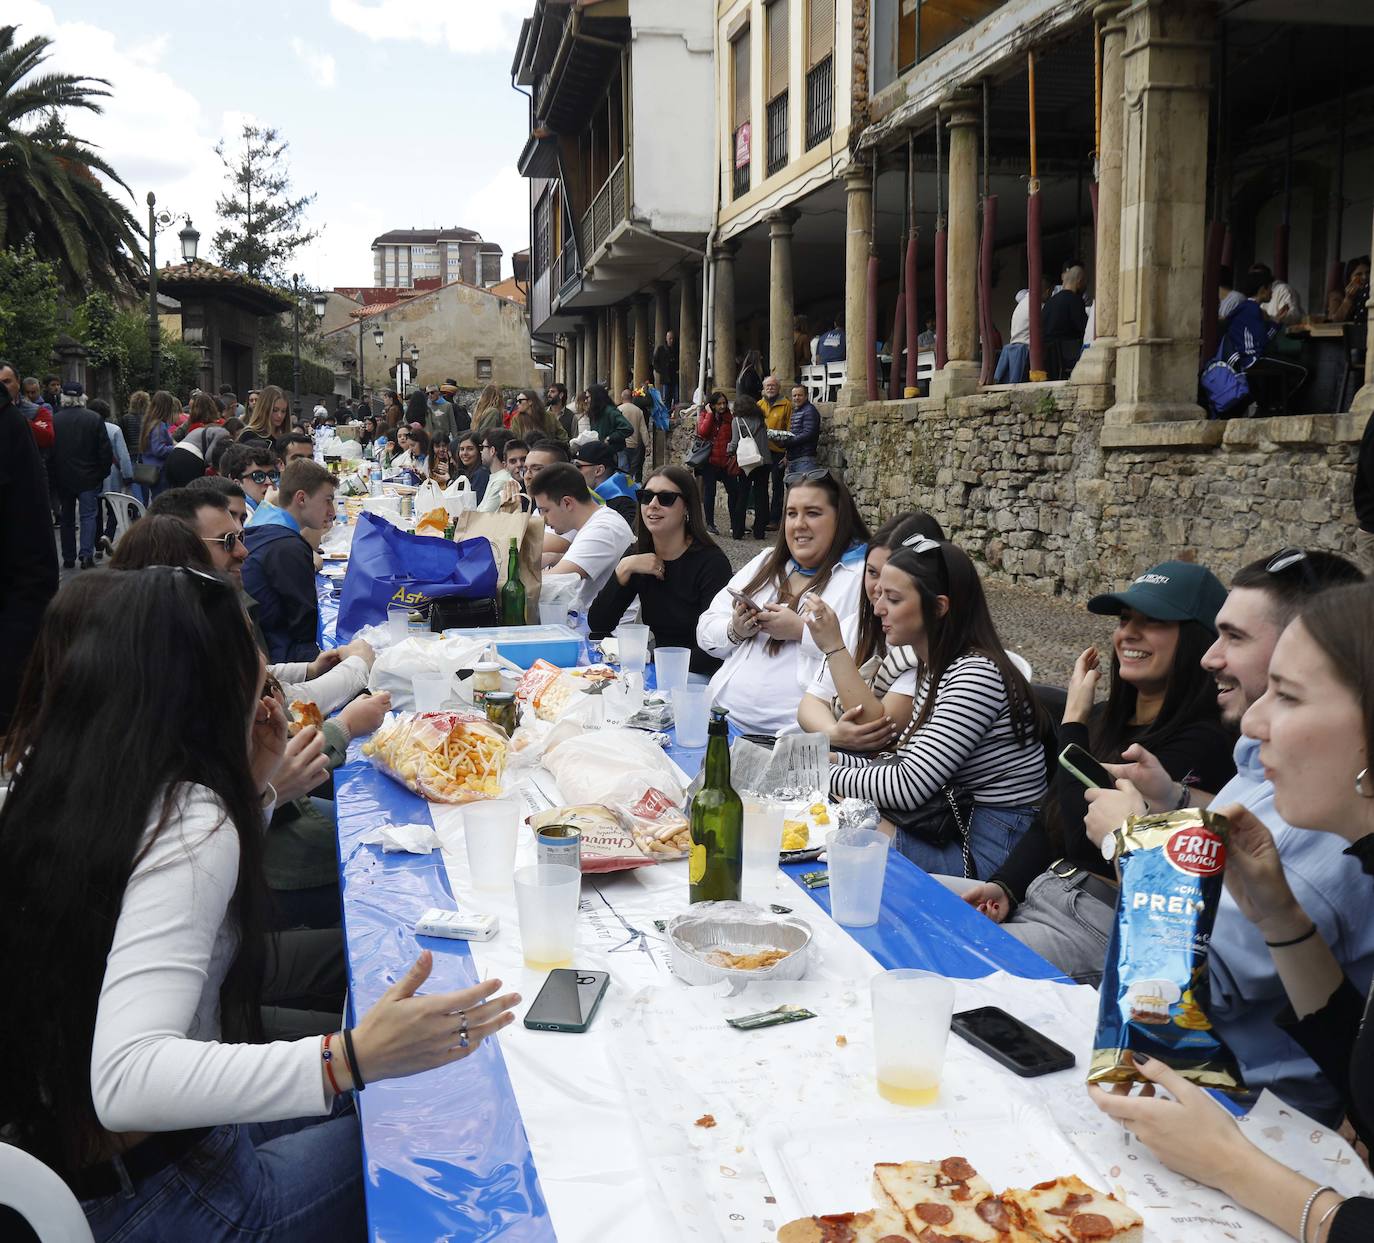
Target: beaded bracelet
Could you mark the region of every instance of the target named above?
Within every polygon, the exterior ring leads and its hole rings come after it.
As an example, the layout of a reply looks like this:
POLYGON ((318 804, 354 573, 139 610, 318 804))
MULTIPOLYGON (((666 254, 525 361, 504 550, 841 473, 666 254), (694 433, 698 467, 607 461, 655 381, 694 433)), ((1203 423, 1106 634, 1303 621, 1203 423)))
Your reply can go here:
POLYGON ((331 1087, 336 1096, 342 1095, 342 1091, 339 1085, 333 1069, 333 1054, 330 1048, 333 1033, 324 1035, 323 1042, 322 1056, 326 1074, 331 1087))

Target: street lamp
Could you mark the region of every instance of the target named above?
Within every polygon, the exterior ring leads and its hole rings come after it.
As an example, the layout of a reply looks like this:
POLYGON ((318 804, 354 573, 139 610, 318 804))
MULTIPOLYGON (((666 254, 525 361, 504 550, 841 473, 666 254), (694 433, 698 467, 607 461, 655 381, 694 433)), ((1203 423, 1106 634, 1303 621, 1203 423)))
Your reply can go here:
POLYGON ((179 233, 184 261, 189 264, 195 261, 199 235, 188 216, 156 211, 156 196, 151 190, 146 197, 149 214, 148 240, 149 244, 149 327, 150 366, 153 391, 160 388, 160 331, 157 303, 156 235, 159 230, 168 227, 178 219, 184 220, 184 227, 179 233))
POLYGON ((292 274, 293 300, 293 404, 294 422, 298 423, 301 415, 300 390, 299 301, 300 275, 292 274))
POLYGON ((181 245, 184 262, 189 265, 196 261, 198 245, 200 234, 194 227, 188 216, 185 225, 178 235, 181 245))

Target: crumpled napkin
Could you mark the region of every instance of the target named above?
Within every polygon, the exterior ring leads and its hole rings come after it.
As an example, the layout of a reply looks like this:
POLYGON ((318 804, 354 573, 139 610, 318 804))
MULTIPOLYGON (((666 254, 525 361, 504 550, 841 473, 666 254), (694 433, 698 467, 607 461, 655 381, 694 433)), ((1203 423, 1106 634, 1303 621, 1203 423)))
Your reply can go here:
POLYGON ((435 830, 429 825, 414 823, 399 825, 382 825, 361 839, 361 845, 380 845, 385 853, 406 852, 426 855, 440 846, 435 830))

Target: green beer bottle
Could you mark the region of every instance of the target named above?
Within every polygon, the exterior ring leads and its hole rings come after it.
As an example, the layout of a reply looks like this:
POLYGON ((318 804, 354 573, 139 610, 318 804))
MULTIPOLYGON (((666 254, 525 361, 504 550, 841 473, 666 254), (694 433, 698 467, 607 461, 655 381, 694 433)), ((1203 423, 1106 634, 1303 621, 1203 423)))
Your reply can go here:
POLYGON ((689 866, 689 898, 692 903, 707 901, 739 901, 741 894, 743 816, 742 800, 730 784, 730 760, 726 715, 724 709, 712 709, 704 767, 704 782, 692 801, 690 814, 691 852, 689 866))
POLYGON ((507 580, 501 590, 501 620, 503 625, 512 626, 524 625, 526 621, 526 591, 520 579, 518 541, 513 536, 510 541, 507 570, 507 580))

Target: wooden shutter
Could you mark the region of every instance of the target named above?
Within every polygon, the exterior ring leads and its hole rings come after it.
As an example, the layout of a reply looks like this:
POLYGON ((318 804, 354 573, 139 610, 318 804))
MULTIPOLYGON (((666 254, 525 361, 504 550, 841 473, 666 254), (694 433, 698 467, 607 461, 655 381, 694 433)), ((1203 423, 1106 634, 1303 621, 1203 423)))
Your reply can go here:
POLYGON ((835 0, 809 0, 808 23, 808 70, 830 55, 833 49, 835 17, 835 0))
POLYGON ((788 86, 789 34, 789 0, 772 0, 766 11, 767 21, 767 99, 771 101, 786 91, 788 86))
POLYGON ((749 77, 750 55, 750 45, 749 32, 747 28, 732 43, 733 113, 733 129, 737 129, 750 118, 750 82, 749 77))

